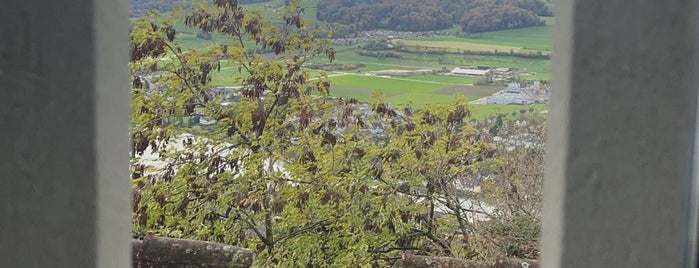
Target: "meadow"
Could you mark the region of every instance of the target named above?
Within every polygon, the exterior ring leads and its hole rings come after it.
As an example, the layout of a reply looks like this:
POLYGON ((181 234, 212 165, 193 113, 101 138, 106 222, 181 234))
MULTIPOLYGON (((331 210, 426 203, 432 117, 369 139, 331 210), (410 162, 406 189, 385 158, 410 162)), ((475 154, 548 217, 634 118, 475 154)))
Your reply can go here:
POLYGON ((526 53, 531 52, 535 53, 540 52, 545 55, 549 55, 552 49, 553 31, 555 20, 553 17, 541 17, 547 24, 544 26, 532 27, 491 32, 477 33, 463 33, 456 27, 449 30, 454 36, 446 36, 426 37, 410 38, 398 41, 409 47, 413 47, 417 46, 443 49, 450 52, 459 52, 467 50, 474 51, 492 51, 497 50, 501 52, 506 52, 510 51, 526 53))
POLYGON ((555 23, 555 19, 552 17, 542 17, 546 24, 545 26, 531 27, 516 29, 471 34, 457 33, 460 37, 451 37, 447 40, 453 41, 457 40, 462 42, 466 42, 478 44, 485 44, 520 47, 525 49, 550 51, 552 49, 553 31, 555 23))
MULTIPOLYGON (((487 44, 468 42, 461 40, 436 40, 424 38, 424 39, 401 40, 394 42, 394 43, 413 48, 431 48, 444 49, 444 51, 455 53, 459 53, 463 51, 479 51, 477 52, 486 51, 491 52, 496 50, 506 52, 511 50, 517 52, 523 49, 522 47, 487 44)), ((443 39, 447 38, 439 38, 443 39)))
MULTIPOLYGON (((505 56, 463 55, 451 54, 437 55, 394 52, 402 57, 400 58, 385 58, 381 59, 372 57, 358 55, 352 50, 343 50, 337 53, 335 62, 340 63, 352 64, 361 63, 366 65, 366 67, 359 69, 358 72, 363 72, 397 68, 410 70, 411 69, 420 69, 429 68, 437 70, 450 70, 455 67, 464 66, 487 66, 492 68, 503 67, 514 68, 523 71, 536 73, 536 77, 528 77, 524 76, 521 78, 532 80, 550 80, 551 67, 550 60, 544 59, 535 59, 505 56)), ((317 59, 318 62, 327 61, 327 59, 317 59)))
POLYGON ((468 84, 455 85, 436 83, 428 79, 434 79, 436 76, 425 75, 402 78, 393 78, 361 75, 349 74, 329 78, 331 85, 330 92, 332 96, 341 97, 348 97, 355 98, 361 101, 368 101, 371 95, 374 90, 381 90, 386 101, 395 105, 401 105, 410 104, 414 107, 419 108, 423 107, 428 104, 441 104, 454 102, 455 94, 466 96, 470 100, 475 100, 489 95, 501 89, 500 87, 486 87, 467 85, 468 84), (423 81, 417 80, 421 77, 425 77, 429 80, 423 81))

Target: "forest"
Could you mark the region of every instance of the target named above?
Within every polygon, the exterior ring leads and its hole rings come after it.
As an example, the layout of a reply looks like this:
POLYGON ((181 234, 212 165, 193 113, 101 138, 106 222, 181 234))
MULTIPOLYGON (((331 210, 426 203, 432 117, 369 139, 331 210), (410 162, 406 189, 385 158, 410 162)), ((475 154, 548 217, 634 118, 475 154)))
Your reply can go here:
MULTIPOLYGON (((539 16, 552 16, 552 12, 542 0, 377 0, 358 0, 354 1, 338 0, 320 0, 317 5, 316 18, 321 21, 346 25, 353 31, 360 31, 380 29, 403 31, 427 31, 448 29, 458 24, 464 32, 473 33, 545 25, 539 16)), ((185 5, 190 1, 176 0, 129 0, 130 16, 137 17, 145 15, 148 10, 156 10, 160 12, 170 12, 173 5, 185 5)), ((266 2, 271 0, 238 0, 239 4, 266 2)))
POLYGON ((464 32, 481 32, 545 25, 539 16, 549 16, 553 15, 544 2, 537 0, 412 0, 381 0, 377 1, 369 0, 346 1, 342 0, 319 0, 317 7, 317 18, 322 21, 347 25, 358 31, 380 29, 403 31, 422 31, 441 30, 450 28, 459 24, 464 32))

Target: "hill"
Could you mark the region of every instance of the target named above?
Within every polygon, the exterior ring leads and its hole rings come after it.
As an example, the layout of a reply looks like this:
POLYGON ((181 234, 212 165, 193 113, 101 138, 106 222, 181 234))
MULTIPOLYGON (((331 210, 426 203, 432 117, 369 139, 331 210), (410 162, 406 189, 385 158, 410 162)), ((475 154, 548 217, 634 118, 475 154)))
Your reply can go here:
POLYGON ((355 31, 382 29, 402 31, 422 31, 439 30, 451 28, 455 24, 459 24, 464 32, 480 32, 538 26, 546 24, 538 16, 552 16, 551 12, 545 3, 539 0, 395 0, 358 0, 354 1, 334 0, 320 0, 317 5, 316 16, 318 20, 351 26, 355 31))

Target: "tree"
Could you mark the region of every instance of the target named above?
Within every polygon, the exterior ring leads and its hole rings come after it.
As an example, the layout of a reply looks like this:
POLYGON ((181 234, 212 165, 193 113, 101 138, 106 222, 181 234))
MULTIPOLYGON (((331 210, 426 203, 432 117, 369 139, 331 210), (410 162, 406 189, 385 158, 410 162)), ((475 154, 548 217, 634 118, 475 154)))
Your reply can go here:
POLYGON ((313 80, 301 66, 312 58, 325 56, 332 62, 335 53, 321 31, 310 28, 300 17, 302 10, 295 1, 280 10, 280 22, 267 21, 261 14, 244 12, 236 0, 197 1, 192 12, 175 9, 170 18, 154 14, 135 23, 131 35, 133 86, 132 160, 134 236, 141 238, 151 231, 160 236, 206 240, 255 249, 259 266, 309 266, 313 267, 386 266, 400 259, 403 250, 442 256, 490 258, 492 254, 467 241, 480 231, 473 220, 474 215, 496 218, 486 207, 484 198, 471 189, 483 183, 478 169, 497 165, 497 147, 481 130, 472 126, 466 98, 460 98, 452 105, 430 107, 416 111, 409 107, 395 108, 384 102, 379 90, 368 104, 329 97, 329 83, 322 78, 313 80), (227 35, 238 41, 238 45, 183 51, 175 41, 174 22, 180 19, 188 26, 206 33, 216 32, 227 35), (210 86, 211 74, 227 64, 242 74, 239 88, 217 89, 210 86), (196 116, 212 121, 210 126, 187 127, 185 122, 196 116), (264 57, 255 51, 269 50, 274 55, 264 57))
POLYGON ((539 255, 542 210, 543 162, 543 155, 545 139, 545 119, 534 108, 507 121, 502 115, 479 122, 475 127, 491 134, 489 139, 500 139, 496 142, 497 149, 495 160, 479 167, 478 173, 483 179, 481 186, 482 200, 490 206, 492 210, 489 216, 491 220, 482 222, 474 231, 469 239, 470 247, 478 251, 478 257, 485 256, 485 260, 491 260, 499 255, 504 255, 517 258, 536 259, 539 255))

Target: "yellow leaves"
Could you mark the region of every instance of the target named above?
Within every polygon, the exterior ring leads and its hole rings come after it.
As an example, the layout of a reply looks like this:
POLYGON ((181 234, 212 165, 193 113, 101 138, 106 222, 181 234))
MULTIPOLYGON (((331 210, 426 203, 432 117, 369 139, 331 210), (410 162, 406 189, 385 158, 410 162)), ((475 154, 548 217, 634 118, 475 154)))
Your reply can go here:
POLYGON ((383 92, 380 90, 376 90, 372 91, 369 103, 370 103, 372 107, 375 107, 380 104, 384 102, 383 92))
POLYGON ((230 57, 234 59, 242 59, 246 57, 245 50, 245 48, 236 46, 237 47, 228 48, 229 54, 230 52, 230 57))

